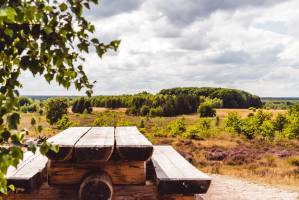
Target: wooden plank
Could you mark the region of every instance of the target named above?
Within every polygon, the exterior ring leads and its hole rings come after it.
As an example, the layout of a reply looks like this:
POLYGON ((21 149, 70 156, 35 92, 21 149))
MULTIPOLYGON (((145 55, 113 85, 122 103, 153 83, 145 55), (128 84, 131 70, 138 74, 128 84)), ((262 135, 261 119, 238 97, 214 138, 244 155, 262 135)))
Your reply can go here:
POLYGON ((119 161, 97 162, 87 162, 77 163, 55 162, 51 161, 48 165, 48 181, 50 185, 61 185, 80 184, 85 177, 92 172, 103 171, 107 172, 112 179, 113 184, 145 184, 145 163, 141 161, 119 161))
POLYGON ((30 192, 35 189, 39 187, 45 179, 46 175, 45 174, 46 165, 48 161, 48 158, 42 155, 38 152, 35 153, 35 154, 29 157, 21 163, 20 164, 16 170, 15 169, 13 173, 8 173, 6 176, 7 180, 9 184, 13 184, 17 190, 20 190, 26 192, 30 192))
POLYGON ((32 158, 34 155, 34 153, 30 151, 26 151, 28 152, 24 152, 23 157, 23 158, 18 165, 17 168, 13 166, 9 166, 8 170, 7 171, 5 178, 6 176, 6 178, 9 177, 13 176, 16 172, 18 168, 20 168, 25 165, 26 165, 26 163, 30 162, 31 159, 29 158, 32 158))
POLYGON ((209 187, 211 182, 211 178, 207 175, 200 171, 192 165, 186 160, 176 151, 170 146, 154 146, 154 152, 152 158, 152 162, 154 166, 155 170, 156 178, 156 182, 159 194, 195 194, 206 193, 209 187))
POLYGON ((116 147, 117 151, 121 158, 125 160, 136 161, 145 161, 149 159, 152 155, 153 151, 153 147, 152 143, 145 138, 143 134, 140 133, 136 127, 116 127, 115 132, 116 147))
POLYGON ((71 127, 48 139, 47 142, 54 144, 59 146, 59 151, 60 152, 56 153, 50 150, 47 154, 47 157, 51 159, 52 160, 58 160, 62 161, 64 160, 68 160, 72 158, 73 148, 74 146, 80 139, 82 137, 90 130, 90 127, 71 127))
MULTIPOLYGON (((34 191, 30 194, 11 194, 3 199, 6 200, 78 200, 78 190, 79 190, 78 186, 66 186, 52 187, 45 183, 44 183, 39 190, 34 191)), ((114 193, 113 200, 140 200, 138 199, 147 200, 157 200, 156 194, 156 190, 155 186, 141 185, 123 186, 116 185, 114 188, 114 193)))
POLYGON ((115 140, 114 142, 114 127, 93 127, 82 137, 80 139, 75 145, 75 155, 76 159, 82 161, 89 160, 93 160, 108 161, 111 156, 113 152, 115 140))

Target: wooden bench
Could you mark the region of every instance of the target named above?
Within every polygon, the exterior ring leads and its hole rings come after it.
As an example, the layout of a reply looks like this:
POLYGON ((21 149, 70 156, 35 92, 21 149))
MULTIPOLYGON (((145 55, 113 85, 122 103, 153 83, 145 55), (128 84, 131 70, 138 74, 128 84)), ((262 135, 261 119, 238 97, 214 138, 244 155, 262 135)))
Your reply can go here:
POLYGON ((48 157, 42 156, 38 150, 34 155, 32 152, 25 152, 23 160, 20 163, 17 168, 11 167, 9 167, 6 177, 8 182, 8 184, 13 184, 15 187, 17 191, 26 192, 24 193, 29 193, 40 186, 43 182, 45 180, 46 174, 46 165, 48 161, 48 157))
POLYGON ((206 193, 209 187, 211 182, 211 178, 207 175, 200 171, 192 165, 186 160, 175 150, 170 146, 154 146, 154 152, 151 161, 154 168, 154 174, 158 193, 161 195, 177 194, 190 195, 206 193))

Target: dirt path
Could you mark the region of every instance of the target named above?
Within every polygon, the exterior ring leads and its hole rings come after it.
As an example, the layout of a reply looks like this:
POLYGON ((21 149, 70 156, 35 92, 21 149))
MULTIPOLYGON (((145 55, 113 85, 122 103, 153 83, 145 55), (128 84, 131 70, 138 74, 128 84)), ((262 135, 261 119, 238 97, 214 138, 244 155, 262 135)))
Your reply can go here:
POLYGON ((299 200, 299 193, 286 190, 274 187, 256 184, 232 178, 227 176, 217 175, 211 175, 212 179, 212 184, 207 194, 203 195, 204 200, 299 200))

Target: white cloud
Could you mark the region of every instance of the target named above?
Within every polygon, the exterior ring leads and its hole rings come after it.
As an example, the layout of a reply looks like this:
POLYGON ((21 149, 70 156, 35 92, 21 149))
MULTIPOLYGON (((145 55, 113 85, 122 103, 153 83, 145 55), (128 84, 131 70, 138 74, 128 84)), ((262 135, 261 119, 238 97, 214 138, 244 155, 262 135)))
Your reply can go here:
MULTIPOLYGON (((93 53, 86 56, 85 70, 91 80, 97 80, 94 94, 116 94, 146 90, 156 92, 163 88, 182 86, 217 86, 243 89, 261 96, 298 96, 299 75, 299 44, 298 40, 299 32, 299 2, 295 0, 289 1, 268 0, 264 1, 254 0, 225 0, 221 1, 199 0, 146 0, 142 1, 130 0, 127 4, 121 1, 104 0, 102 7, 94 9, 89 14, 97 30, 96 35, 102 40, 107 42, 113 39, 121 39, 122 43, 117 53, 110 53, 101 60, 93 53)), ((28 94, 78 94, 74 89, 64 93, 61 88, 46 85, 39 78, 35 81, 41 84, 32 85, 32 78, 23 78, 24 86, 21 93, 28 94)))

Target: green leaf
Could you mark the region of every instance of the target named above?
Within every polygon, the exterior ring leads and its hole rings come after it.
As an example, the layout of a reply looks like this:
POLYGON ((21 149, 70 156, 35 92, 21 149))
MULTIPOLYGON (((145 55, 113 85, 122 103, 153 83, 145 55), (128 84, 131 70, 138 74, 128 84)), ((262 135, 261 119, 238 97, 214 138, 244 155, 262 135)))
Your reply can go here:
POLYGON ((62 13, 63 12, 66 10, 67 10, 68 6, 64 3, 63 3, 59 5, 59 7, 62 13))
POLYGON ((50 149, 49 144, 48 144, 45 142, 44 141, 40 147, 40 151, 42 155, 45 155, 49 150, 50 149))
POLYGON ((14 185, 10 184, 8 187, 11 191, 15 191, 15 189, 14 185))

